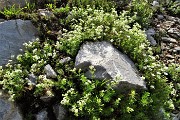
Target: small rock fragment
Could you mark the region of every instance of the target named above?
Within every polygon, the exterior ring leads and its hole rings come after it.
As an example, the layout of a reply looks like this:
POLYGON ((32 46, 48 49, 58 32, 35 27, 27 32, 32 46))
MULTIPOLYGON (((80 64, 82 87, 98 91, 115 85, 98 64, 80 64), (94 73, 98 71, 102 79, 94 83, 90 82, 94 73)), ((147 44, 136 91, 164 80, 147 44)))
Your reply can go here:
POLYGON ((156 46, 157 44, 156 40, 150 35, 147 35, 147 38, 152 46, 156 46))
POLYGON ((161 37, 162 41, 167 42, 177 43, 176 39, 167 37, 162 37, 162 39, 161 37))
POLYGON ((71 59, 70 57, 66 57, 60 60, 61 65, 62 64, 69 62, 71 59))
POLYGON ((45 9, 39 9, 38 12, 39 10, 39 14, 45 17, 50 18, 55 17, 53 13, 54 12, 51 12, 45 9))
POLYGON ((46 74, 47 78, 56 78, 57 76, 56 72, 54 71, 52 67, 48 64, 47 64, 44 69, 44 70, 46 74))
POLYGON ((29 74, 28 77, 29 82, 33 84, 33 85, 37 85, 36 84, 37 77, 33 74, 29 74))
POLYGON ((164 18, 164 16, 162 15, 157 15, 157 17, 159 20, 163 20, 164 18))
POLYGON ((155 31, 153 28, 151 28, 147 30, 146 33, 148 35, 155 35, 156 32, 155 31))
POLYGON ((152 4, 152 6, 157 7, 159 7, 159 2, 158 2, 154 0, 152 4))
POLYGON ((174 59, 174 56, 173 56, 169 54, 165 56, 172 59, 174 59))
POLYGON ((174 48, 174 50, 179 51, 180 51, 180 46, 178 46, 174 48))

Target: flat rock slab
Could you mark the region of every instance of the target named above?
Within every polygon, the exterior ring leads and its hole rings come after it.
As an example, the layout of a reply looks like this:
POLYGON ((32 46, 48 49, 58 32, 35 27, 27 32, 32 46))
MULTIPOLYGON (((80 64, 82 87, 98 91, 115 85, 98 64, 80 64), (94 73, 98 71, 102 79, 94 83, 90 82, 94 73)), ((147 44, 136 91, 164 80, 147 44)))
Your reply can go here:
POLYGON ((145 83, 141 78, 139 75, 137 70, 133 62, 124 54, 119 51, 108 42, 104 41, 102 42, 88 42, 82 45, 76 57, 75 64, 75 68, 84 70, 86 73, 85 75, 89 78, 91 78, 92 75, 90 74, 89 69, 88 69, 90 65, 94 66, 96 70, 95 73, 94 77, 101 80, 104 79, 110 79, 115 80, 113 79, 118 79, 118 83, 115 88, 116 88, 120 91, 125 92, 130 89, 146 89, 146 87, 145 83))
POLYGON ((10 20, 2 22, 0 22, 0 56, 0 65, 3 65, 7 63, 7 62, 11 57, 11 55, 18 55, 20 53, 20 49, 24 48, 23 47, 23 43, 29 42, 30 41, 34 41, 38 38, 37 34, 38 32, 36 28, 33 25, 30 20, 23 20, 17 19, 19 20, 10 20))
POLYGON ((7 96, 3 95, 0 95, 0 120, 23 120, 22 115, 21 115, 19 110, 17 106, 12 102, 8 101, 7 96))

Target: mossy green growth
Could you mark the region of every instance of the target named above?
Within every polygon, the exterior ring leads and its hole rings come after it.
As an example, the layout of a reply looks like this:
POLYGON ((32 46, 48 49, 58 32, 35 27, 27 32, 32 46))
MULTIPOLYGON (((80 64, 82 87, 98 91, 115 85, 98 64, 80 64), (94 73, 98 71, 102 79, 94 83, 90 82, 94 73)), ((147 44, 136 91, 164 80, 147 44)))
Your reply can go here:
POLYGON ((23 13, 23 8, 18 7, 14 5, 12 5, 12 6, 8 8, 6 7, 5 6, 4 10, 0 11, 0 13, 4 15, 7 19, 14 18, 18 15, 23 13))
POLYGON ((150 23, 150 19, 152 18, 153 14, 153 13, 155 10, 148 1, 149 0, 132 0, 132 3, 130 9, 132 9, 132 12, 135 12, 137 15, 136 21, 141 25, 144 27, 147 27, 150 23))
MULTIPOLYGON (((152 56, 153 53, 144 33, 145 32, 140 29, 140 25, 136 23, 131 27, 128 25, 136 21, 132 18, 136 18, 136 16, 132 17, 128 16, 128 12, 122 12, 119 16, 113 8, 111 12, 104 12, 102 8, 98 10, 87 6, 87 9, 79 8, 74 8, 71 12, 67 19, 67 24, 70 24, 71 28, 71 32, 64 29, 63 37, 58 39, 60 40, 56 44, 57 49, 60 49, 73 56, 75 56, 82 42, 89 41, 97 41, 106 40, 111 42, 120 49, 127 54, 137 63, 140 70, 143 74, 147 83, 148 89, 147 94, 149 93, 148 98, 151 99, 148 106, 147 106, 146 110, 139 108, 144 111, 148 111, 147 115, 150 119, 154 115, 158 113, 160 107, 164 106, 167 102, 169 98, 170 89, 167 83, 167 79, 164 73, 165 71, 165 65, 157 61, 156 57, 152 56)), ((130 109, 131 112, 130 119, 133 112, 136 113, 130 109)), ((138 99, 135 100, 139 101, 138 99)))

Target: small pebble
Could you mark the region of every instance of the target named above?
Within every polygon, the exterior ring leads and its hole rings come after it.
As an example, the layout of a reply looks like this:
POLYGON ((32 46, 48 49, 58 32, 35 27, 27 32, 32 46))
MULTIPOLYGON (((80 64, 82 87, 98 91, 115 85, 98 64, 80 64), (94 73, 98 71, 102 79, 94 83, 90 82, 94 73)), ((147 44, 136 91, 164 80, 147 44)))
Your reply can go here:
POLYGON ((147 38, 150 43, 152 46, 156 46, 157 44, 156 40, 150 35, 147 35, 147 38))
POLYGON ((173 56, 169 54, 165 56, 172 59, 174 59, 174 56, 173 56))
POLYGON ((52 67, 48 64, 44 67, 44 70, 46 74, 47 78, 56 78, 57 76, 56 72, 54 71, 52 67))
POLYGON ((180 46, 178 46, 174 48, 174 50, 179 51, 180 51, 180 46))
POLYGON ((153 1, 152 5, 155 7, 159 7, 159 2, 155 1, 153 1))
POLYGON ((157 18, 160 20, 164 19, 164 16, 162 15, 157 15, 157 18))
POLYGON ((62 64, 69 62, 71 59, 70 57, 66 57, 60 60, 61 65, 62 64))
POLYGON ((167 42, 177 43, 176 39, 167 37, 162 37, 162 41, 167 42))
POLYGON ((146 33, 148 35, 155 35, 156 32, 155 31, 153 28, 151 28, 147 30, 146 33))
POLYGON ((160 27, 160 24, 158 24, 157 27, 160 27))

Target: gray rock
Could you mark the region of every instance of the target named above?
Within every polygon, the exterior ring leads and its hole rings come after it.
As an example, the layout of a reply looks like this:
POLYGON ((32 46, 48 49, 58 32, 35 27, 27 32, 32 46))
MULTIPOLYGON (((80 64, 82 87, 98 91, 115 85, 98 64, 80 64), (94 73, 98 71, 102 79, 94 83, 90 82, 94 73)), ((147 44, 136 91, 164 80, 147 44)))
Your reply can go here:
POLYGON ((147 35, 147 38, 150 43, 152 46, 156 46, 157 44, 156 40, 154 39, 155 38, 150 35, 147 35))
POLYGON ((146 32, 145 32, 148 40, 152 46, 156 46, 157 44, 156 40, 154 39, 153 34, 154 36, 156 32, 155 31, 153 28, 148 29, 146 32))
POLYGON ((180 51, 180 46, 178 46, 174 48, 176 51, 180 51))
POLYGON ((168 31, 169 34, 174 37, 178 39, 179 39, 180 35, 180 30, 176 28, 170 28, 168 31))
POLYGON ((164 16, 162 15, 157 15, 157 17, 159 20, 163 20, 164 18, 164 16))
POLYGON ((159 7, 159 2, 155 0, 152 2, 152 6, 157 7, 159 7))
POLYGON ((89 69, 88 69, 90 65, 94 66, 96 70, 95 73, 94 77, 101 80, 102 79, 108 79, 115 80, 115 78, 118 82, 114 88, 121 92, 125 92, 132 88, 139 89, 146 89, 146 87, 145 82, 141 79, 135 66, 133 62, 124 54, 119 51, 115 48, 108 42, 102 41, 104 42, 89 42, 85 44, 82 45, 76 57, 75 64, 75 68, 80 69, 80 68, 85 71, 87 71, 86 74, 87 77, 91 78, 92 75, 90 74, 89 69), (122 79, 116 79, 120 77, 122 79))
POLYGON ((69 62, 71 59, 70 57, 66 57, 60 60, 61 65, 62 64, 69 62))
POLYGON ((45 9, 39 9, 38 12, 39 10, 39 15, 41 15, 47 18, 51 18, 56 16, 53 14, 54 13, 45 9))
POLYGON ((35 41, 38 37, 37 35, 38 31, 37 30, 29 20, 23 20, 17 19, 19 20, 13 20, 5 21, 0 23, 0 57, 0 65, 2 65, 6 64, 13 54, 14 55, 17 55, 22 52, 19 50, 23 48, 23 43, 31 41, 35 41))
POLYGON ((156 32, 155 31, 153 28, 151 28, 146 31, 146 35, 153 35, 151 36, 155 35, 156 32))
POLYGON ((47 113, 46 109, 43 110, 36 115, 36 120, 49 120, 48 115, 48 111, 47 113))
POLYGON ((25 3, 30 3, 31 0, 0 0, 0 10, 1 10, 7 7, 11 7, 11 6, 15 5, 15 7, 23 7, 27 4, 25 3))
POLYGON ((162 39, 161 37, 162 41, 167 42, 177 43, 176 39, 167 37, 162 37, 162 39))
POLYGON ((173 115, 173 119, 171 120, 180 120, 180 112, 177 114, 173 115))
POLYGON ((60 105, 54 105, 53 107, 53 111, 55 114, 57 120, 64 120, 67 114, 67 112, 65 108, 60 105))
POLYGON ((173 56, 169 54, 168 54, 165 56, 171 59, 174 59, 174 56, 173 56))
POLYGON ((29 74, 28 77, 29 82, 34 85, 36 85, 36 83, 37 77, 33 74, 29 74))
POLYGON ((166 19, 170 21, 174 21, 175 17, 166 15, 166 19))
MULTIPOLYGON (((3 92, 1 96, 0 94, 0 120, 23 120, 23 118, 19 109, 14 103, 9 101, 8 99, 8 95, 7 97, 3 92)), ((1 94, 1 90, 0 92, 1 94)))
POLYGON ((48 64, 47 64, 44 69, 44 70, 46 74, 47 78, 56 78, 57 76, 56 72, 54 71, 52 67, 48 64))

